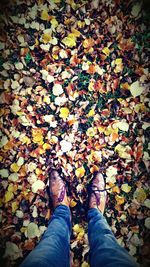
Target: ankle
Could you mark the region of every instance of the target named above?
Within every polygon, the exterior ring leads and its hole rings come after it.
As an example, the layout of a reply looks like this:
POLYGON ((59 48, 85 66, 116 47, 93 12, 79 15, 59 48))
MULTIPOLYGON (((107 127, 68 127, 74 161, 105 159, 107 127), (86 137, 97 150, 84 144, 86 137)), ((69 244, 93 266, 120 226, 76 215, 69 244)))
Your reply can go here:
POLYGON ((89 208, 90 209, 94 208, 101 212, 103 215, 105 210, 105 209, 106 208, 95 205, 90 205, 89 208))
POLYGON ((55 208, 60 205, 64 205, 68 207, 69 209, 69 202, 67 196, 65 196, 63 200, 60 202, 53 202, 53 204, 54 208, 55 208))

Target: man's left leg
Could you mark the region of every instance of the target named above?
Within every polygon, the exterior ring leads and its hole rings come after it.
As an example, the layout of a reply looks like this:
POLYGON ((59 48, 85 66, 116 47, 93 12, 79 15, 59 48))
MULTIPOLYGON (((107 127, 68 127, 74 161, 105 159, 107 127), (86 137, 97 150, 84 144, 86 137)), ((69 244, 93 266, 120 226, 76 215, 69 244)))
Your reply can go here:
POLYGON ((70 210, 67 206, 63 205, 58 205, 60 206, 57 206, 51 219, 49 225, 42 238, 38 245, 35 248, 27 257, 23 262, 20 267, 59 267, 57 266, 65 267, 69 267, 70 265, 70 241, 71 227, 70 214, 70 210))

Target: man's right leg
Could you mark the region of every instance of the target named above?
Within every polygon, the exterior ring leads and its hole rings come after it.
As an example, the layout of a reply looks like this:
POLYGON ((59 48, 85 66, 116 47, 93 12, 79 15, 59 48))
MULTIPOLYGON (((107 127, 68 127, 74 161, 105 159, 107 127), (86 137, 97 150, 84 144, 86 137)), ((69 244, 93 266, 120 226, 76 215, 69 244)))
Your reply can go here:
POLYGON ((106 220, 102 214, 99 210, 95 208, 90 208, 88 214, 88 222, 89 220, 88 229, 88 233, 90 248, 90 261, 91 267, 136 267, 138 266, 134 260, 129 254, 126 249, 125 249, 118 244, 116 239, 111 230, 106 220))
POLYGON ((106 191, 104 191, 105 187, 105 183, 102 174, 98 173, 94 178, 91 188, 91 192, 89 204, 88 219, 88 235, 90 247, 90 261, 91 267, 136 267, 138 266, 134 260, 124 248, 119 245, 108 224, 106 220, 103 215, 105 207, 106 201, 106 191))

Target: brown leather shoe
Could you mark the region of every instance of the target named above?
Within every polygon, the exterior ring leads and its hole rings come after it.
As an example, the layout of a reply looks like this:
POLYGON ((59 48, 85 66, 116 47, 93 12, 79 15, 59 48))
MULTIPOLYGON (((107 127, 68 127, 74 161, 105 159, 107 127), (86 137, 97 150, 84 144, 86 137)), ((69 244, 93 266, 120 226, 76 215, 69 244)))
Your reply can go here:
POLYGON ((91 190, 91 194, 89 200, 89 208, 98 208, 102 214, 104 213, 106 202, 107 196, 107 192, 105 190, 105 184, 103 176, 101 173, 97 173, 95 176, 93 182, 92 180, 91 190))
POLYGON ((69 203, 67 198, 66 187, 64 182, 59 174, 57 170, 53 169, 50 169, 49 172, 49 185, 50 195, 52 199, 54 208, 61 204, 65 205, 69 207, 69 203))

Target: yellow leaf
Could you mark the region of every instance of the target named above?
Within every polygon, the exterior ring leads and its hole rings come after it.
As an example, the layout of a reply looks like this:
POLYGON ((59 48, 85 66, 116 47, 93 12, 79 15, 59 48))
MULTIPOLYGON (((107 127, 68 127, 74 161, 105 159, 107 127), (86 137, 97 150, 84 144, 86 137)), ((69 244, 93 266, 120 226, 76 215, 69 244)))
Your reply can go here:
POLYGON ((90 265, 86 262, 84 261, 81 266, 82 267, 90 267, 90 265))
POLYGON ((69 115, 69 109, 64 107, 63 107, 61 108, 60 109, 60 115, 59 116, 64 119, 66 119, 69 115))
POLYGON ((100 126, 99 125, 98 130, 100 133, 104 133, 105 129, 105 127, 104 126, 100 126))
POLYGON ((115 152, 117 152, 121 158, 128 159, 132 158, 131 157, 130 153, 131 149, 128 145, 124 146, 123 146, 119 144, 115 147, 115 152))
POLYGON ((72 9, 75 10, 77 6, 75 2, 73 1, 75 0, 68 0, 66 1, 70 6, 71 4, 72 9))
POLYGON ((106 56, 109 56, 110 52, 110 49, 108 47, 104 47, 102 51, 106 56))
POLYGON ((11 205, 12 207, 12 212, 15 213, 15 212, 18 208, 18 205, 15 200, 14 203, 13 201, 11 205))
POLYGON ((95 42, 94 39, 90 38, 88 38, 84 40, 83 43, 83 47, 85 48, 89 48, 93 47, 95 42))
POLYGON ((72 26, 71 31, 75 37, 80 37, 80 32, 74 28, 72 26))
POLYGON ((144 189, 142 188, 137 188, 135 192, 134 193, 134 197, 139 203, 143 203, 145 200, 147 196, 144 189))
POLYGON ((59 58, 58 55, 54 54, 56 55, 53 55, 54 60, 55 59, 58 59, 59 58))
POLYGON ((7 191, 5 194, 4 201, 5 199, 5 203, 6 203, 13 199, 14 197, 14 196, 13 192, 11 192, 7 191))
POLYGON ((115 128, 115 129, 110 126, 109 126, 105 129, 104 133, 106 136, 110 135, 114 133, 118 133, 118 128, 115 128))
POLYGON ((101 162, 102 160, 102 158, 101 151, 91 151, 91 153, 88 157, 88 160, 92 163, 97 162, 101 162))
POLYGON ((142 94, 144 89, 145 88, 141 86, 139 82, 140 81, 135 81, 137 82, 132 83, 130 87, 130 91, 133 97, 136 97, 142 94))
POLYGON ((96 129, 96 128, 91 127, 89 128, 88 128, 86 132, 87 136, 91 137, 95 136, 96 132, 97 132, 96 129))
POLYGON ((21 142, 24 144, 28 144, 27 145, 31 143, 31 141, 27 136, 23 136, 25 137, 21 138, 21 142))
POLYGON ((41 175, 43 172, 41 169, 37 168, 36 168, 35 172, 37 175, 41 175))
POLYGON ((131 190, 131 186, 130 186, 127 184, 123 184, 121 187, 122 191, 127 192, 125 193, 129 193, 131 190))
POLYGON ((4 199, 0 198, 0 207, 4 206, 3 205, 3 200, 4 199))
POLYGON ((122 64, 122 58, 117 58, 115 61, 116 66, 117 65, 122 64))
POLYGON ((78 23, 77 23, 79 28, 83 28, 85 26, 85 22, 84 21, 82 22, 83 21, 78 21, 78 23))
POLYGON ((57 22, 56 18, 51 18, 53 19, 49 22, 52 24, 53 28, 56 28, 58 25, 58 20, 57 22))
POLYGON ((37 144, 41 145, 43 144, 43 133, 41 129, 32 129, 33 142, 35 143, 39 143, 37 144))
POLYGON ((90 91, 94 91, 94 81, 90 81, 89 85, 88 86, 88 90, 90 91))
POLYGON ((52 38, 50 34, 48 33, 44 33, 42 36, 42 42, 46 44, 50 42, 52 38))
POLYGON ((75 207, 77 204, 77 202, 72 199, 70 202, 70 207, 75 207))
POLYGON ((27 228, 25 227, 21 227, 20 230, 21 233, 25 233, 27 228))
POLYGON ((90 117, 94 115, 95 115, 95 110, 93 109, 91 109, 88 114, 88 117, 90 117))
POLYGON ((21 166, 18 166, 17 163, 13 163, 12 165, 11 163, 11 170, 14 172, 18 172, 20 170, 21 166))
POLYGON ((76 178, 80 178, 84 176, 85 172, 85 171, 84 167, 79 167, 81 168, 77 168, 75 172, 75 175, 78 177, 76 178))
POLYGON ((95 165, 93 165, 90 169, 90 173, 93 173, 99 171, 99 167, 95 165))
POLYGON ((44 143, 43 148, 44 150, 51 149, 51 145, 47 143, 44 143))
POLYGON ((83 237, 85 233, 83 229, 78 235, 77 238, 77 240, 81 240, 83 237))
POLYGON ((124 202, 124 197, 122 196, 116 195, 115 198, 117 202, 118 205, 122 205, 124 202))
POLYGON ((63 39, 62 42, 64 44, 69 47, 73 47, 76 46, 76 37, 72 34, 68 34, 68 36, 63 39))
POLYGON ((44 96, 44 97, 43 101, 48 104, 50 104, 50 97, 48 96, 44 96))
POLYGON ((46 21, 49 20, 49 15, 47 11, 48 10, 43 10, 41 13, 41 19, 46 21))
POLYGON ((75 224, 73 227, 73 231, 77 233, 78 234, 84 231, 83 226, 82 228, 79 224, 75 224))

